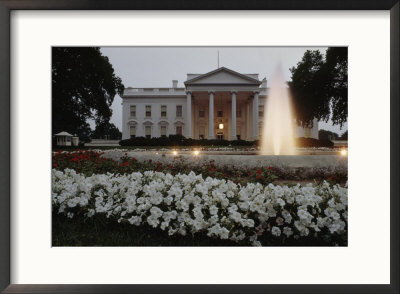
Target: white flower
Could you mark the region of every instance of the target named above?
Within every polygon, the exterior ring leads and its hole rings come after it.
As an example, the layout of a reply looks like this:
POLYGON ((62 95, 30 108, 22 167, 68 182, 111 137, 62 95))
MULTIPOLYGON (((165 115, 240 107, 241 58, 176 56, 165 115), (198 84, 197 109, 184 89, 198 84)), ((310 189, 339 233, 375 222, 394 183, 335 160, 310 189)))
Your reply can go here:
POLYGON ((218 207, 217 207, 214 205, 212 205, 209 209, 211 215, 217 215, 218 211, 218 207))
POLYGON ((289 227, 284 227, 283 230, 283 234, 287 236, 285 237, 289 237, 294 234, 293 233, 292 229, 289 227))
POLYGON ((62 171, 52 170, 52 204, 55 212, 64 213, 70 218, 74 218, 74 212, 78 210, 88 217, 101 214, 118 222, 123 222, 138 226, 147 224, 152 227, 167 230, 169 235, 182 235, 206 232, 208 236, 223 239, 228 239, 238 242, 244 240, 250 244, 261 245, 257 238, 257 233, 272 225, 271 233, 275 236, 283 234, 287 237, 293 236, 297 239, 308 236, 311 228, 314 237, 323 238, 323 234, 339 234, 345 231, 347 226, 347 188, 338 185, 332 186, 326 182, 321 185, 308 184, 304 186, 298 185, 292 187, 249 183, 243 186, 227 181, 207 177, 206 179, 192 172, 187 175, 181 174, 173 175, 150 171, 122 175, 109 174, 99 174, 86 177, 70 169, 62 171), (321 207, 326 208, 322 215, 321 207), (277 226, 284 226, 282 230, 277 226))
POLYGON ((278 227, 274 226, 275 227, 272 227, 271 231, 272 235, 280 237, 279 236, 281 235, 281 231, 278 227))

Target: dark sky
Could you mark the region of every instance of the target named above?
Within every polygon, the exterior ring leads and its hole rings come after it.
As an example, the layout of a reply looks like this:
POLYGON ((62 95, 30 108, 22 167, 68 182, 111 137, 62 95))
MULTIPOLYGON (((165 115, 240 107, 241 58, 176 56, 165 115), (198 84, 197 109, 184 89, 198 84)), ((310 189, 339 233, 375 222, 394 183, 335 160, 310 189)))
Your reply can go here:
MULTIPOLYGON (((327 47, 230 47, 102 47, 101 52, 108 57, 115 70, 116 75, 120 77, 125 87, 172 87, 172 80, 178 80, 178 87, 184 87, 183 83, 186 79, 186 73, 205 73, 218 68, 218 51, 219 53, 219 67, 223 66, 241 73, 258 73, 260 81, 265 77, 270 80, 278 65, 282 66, 286 80, 290 80, 291 75, 289 69, 297 64, 301 59, 305 51, 309 49, 314 50, 319 49, 323 54, 327 47)), ((121 130, 122 126, 122 99, 117 95, 112 106, 113 114, 111 121, 121 130)), ((320 122, 319 129, 327 129, 341 134, 348 128, 346 123, 342 129, 337 126, 333 126, 331 122, 326 123, 320 122)))

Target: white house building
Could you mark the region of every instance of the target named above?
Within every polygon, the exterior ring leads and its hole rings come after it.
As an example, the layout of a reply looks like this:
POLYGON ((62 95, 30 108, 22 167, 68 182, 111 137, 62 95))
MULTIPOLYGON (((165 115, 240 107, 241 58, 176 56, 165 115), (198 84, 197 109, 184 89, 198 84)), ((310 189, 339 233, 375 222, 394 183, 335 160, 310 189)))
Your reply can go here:
MULTIPOLYGON (((172 134, 181 134, 188 138, 223 139, 234 140, 238 139, 249 140, 257 140, 261 132, 264 116, 264 105, 268 96, 267 82, 265 78, 260 82, 257 74, 242 74, 223 67, 204 74, 187 74, 187 79, 184 83, 185 88, 179 88, 177 79, 172 81, 172 88, 126 88, 122 96, 123 104, 122 140, 134 137, 155 137, 168 136, 172 134)), ((296 126, 295 133, 297 137, 309 137, 318 139, 318 123, 315 119, 313 128, 304 128, 296 126)))

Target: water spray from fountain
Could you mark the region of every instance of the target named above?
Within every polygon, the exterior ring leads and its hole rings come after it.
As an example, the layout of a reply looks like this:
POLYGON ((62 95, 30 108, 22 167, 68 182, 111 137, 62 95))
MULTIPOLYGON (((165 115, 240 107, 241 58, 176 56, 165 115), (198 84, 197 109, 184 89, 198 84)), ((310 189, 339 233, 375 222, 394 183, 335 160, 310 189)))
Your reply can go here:
POLYGON ((285 82, 281 66, 279 65, 273 77, 266 101, 264 112, 264 119, 262 136, 261 153, 263 155, 295 155, 294 136, 294 122, 291 105, 289 90, 285 82))

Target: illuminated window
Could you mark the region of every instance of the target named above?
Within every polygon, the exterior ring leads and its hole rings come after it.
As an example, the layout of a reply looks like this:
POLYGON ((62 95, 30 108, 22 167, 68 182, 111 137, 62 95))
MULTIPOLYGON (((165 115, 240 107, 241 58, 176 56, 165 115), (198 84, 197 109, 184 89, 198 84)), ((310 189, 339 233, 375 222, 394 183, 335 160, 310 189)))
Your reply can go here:
POLYGON ((166 117, 167 115, 167 106, 166 105, 162 105, 161 108, 161 117, 166 117))
POLYGON ((136 105, 131 105, 130 108, 130 117, 136 117, 136 105))
POLYGON ((205 137, 205 127, 203 126, 201 127, 199 127, 199 137, 200 139, 204 139, 205 137))

